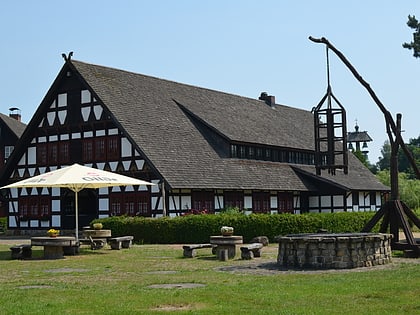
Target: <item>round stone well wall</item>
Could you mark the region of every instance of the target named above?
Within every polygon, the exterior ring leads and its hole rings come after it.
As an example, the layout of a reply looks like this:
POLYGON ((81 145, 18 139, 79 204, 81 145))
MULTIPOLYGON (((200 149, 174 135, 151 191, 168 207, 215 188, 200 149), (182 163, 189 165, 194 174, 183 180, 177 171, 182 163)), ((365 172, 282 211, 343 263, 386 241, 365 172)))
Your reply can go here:
POLYGON ((391 234, 369 233, 339 233, 335 234, 325 233, 317 234, 295 234, 284 236, 278 238, 279 244, 277 263, 283 267, 319 269, 345 269, 361 267, 366 267, 386 264, 391 261, 391 234))

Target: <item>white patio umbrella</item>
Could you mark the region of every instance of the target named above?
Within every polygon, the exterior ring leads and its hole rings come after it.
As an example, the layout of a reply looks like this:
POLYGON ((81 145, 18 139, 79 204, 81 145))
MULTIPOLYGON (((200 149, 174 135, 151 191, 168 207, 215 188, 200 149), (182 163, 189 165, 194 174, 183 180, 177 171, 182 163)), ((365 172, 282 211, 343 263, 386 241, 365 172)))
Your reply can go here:
POLYGON ((0 189, 13 188, 53 187, 67 188, 75 192, 75 205, 76 241, 78 241, 78 192, 86 188, 90 188, 95 189, 104 187, 142 185, 156 185, 149 182, 110 172, 84 166, 77 164, 72 164, 74 165, 62 168, 33 177, 29 178, 1 187, 0 189))

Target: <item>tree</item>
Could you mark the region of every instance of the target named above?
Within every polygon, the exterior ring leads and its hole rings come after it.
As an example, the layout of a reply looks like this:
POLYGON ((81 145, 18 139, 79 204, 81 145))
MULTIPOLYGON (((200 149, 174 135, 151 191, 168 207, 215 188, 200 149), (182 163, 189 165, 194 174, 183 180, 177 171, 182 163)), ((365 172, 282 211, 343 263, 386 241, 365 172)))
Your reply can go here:
MULTIPOLYGON (((399 180, 399 184, 400 198, 412 209, 416 209, 420 208, 420 181, 416 179, 409 179, 406 173, 399 173, 398 176, 399 180)), ((380 170, 376 175, 379 181, 385 185, 390 186, 390 174, 389 170, 380 170)))
MULTIPOLYGON (((391 147, 389 141, 385 141, 385 142, 381 150, 382 157, 379 157, 379 160, 376 164, 379 170, 389 170, 390 166, 391 147)), ((408 178, 414 179, 416 177, 412 167, 403 151, 402 152, 401 147, 398 152, 398 171, 403 172, 407 174, 408 178)), ((411 153, 417 165, 420 165, 420 136, 417 138, 409 139, 409 143, 405 145, 411 153)))
MULTIPOLYGON (((403 152, 399 151, 398 155, 399 171, 407 173, 408 177, 413 179, 416 178, 414 171, 406 156, 403 152)), ((415 161, 417 166, 419 166, 420 164, 420 136, 417 138, 409 139, 409 143, 407 145, 408 150, 410 151, 415 161)))
POLYGON ((409 15, 407 25, 411 28, 415 30, 413 34, 413 41, 409 43, 403 43, 402 47, 409 49, 409 50, 413 49, 413 56, 416 58, 420 57, 420 24, 413 14, 413 16, 409 15))
POLYGON ((379 157, 379 161, 377 162, 377 166, 379 170, 389 170, 390 166, 391 148, 391 146, 388 140, 386 141, 385 141, 381 149, 381 151, 382 157, 379 157))

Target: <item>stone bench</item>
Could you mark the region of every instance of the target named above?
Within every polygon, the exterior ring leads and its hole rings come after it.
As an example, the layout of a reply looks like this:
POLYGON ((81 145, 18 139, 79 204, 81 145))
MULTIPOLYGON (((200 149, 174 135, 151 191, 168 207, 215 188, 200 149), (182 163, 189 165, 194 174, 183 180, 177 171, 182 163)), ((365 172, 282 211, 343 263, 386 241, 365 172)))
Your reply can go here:
POLYGON ((118 250, 119 250, 122 248, 130 248, 132 241, 135 238, 132 236, 120 236, 122 237, 118 237, 110 238, 108 241, 111 247, 111 249, 118 250))
POLYGON ((196 249, 207 248, 212 248, 215 246, 211 244, 194 244, 192 245, 184 245, 183 248, 183 256, 188 258, 192 258, 196 256, 196 249))
POLYGON ((15 245, 11 247, 10 246, 11 254, 11 258, 14 259, 27 259, 32 257, 32 246, 29 244, 21 244, 19 245, 15 245))
POLYGON ((245 260, 249 260, 254 258, 255 257, 261 257, 261 249, 263 248, 263 244, 261 243, 253 243, 243 246, 240 247, 241 253, 241 258, 245 260))

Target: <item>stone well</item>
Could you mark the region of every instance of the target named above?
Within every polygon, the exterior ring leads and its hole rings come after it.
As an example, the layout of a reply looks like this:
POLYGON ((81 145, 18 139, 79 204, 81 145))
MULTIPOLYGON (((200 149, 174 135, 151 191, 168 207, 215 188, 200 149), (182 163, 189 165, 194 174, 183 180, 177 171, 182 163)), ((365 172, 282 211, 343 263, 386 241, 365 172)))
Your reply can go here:
POLYGON ((293 234, 278 238, 279 242, 278 258, 277 259, 278 264, 284 267, 299 268, 322 269, 344 269, 382 265, 391 262, 391 234, 369 233, 354 233, 332 234, 293 234))

